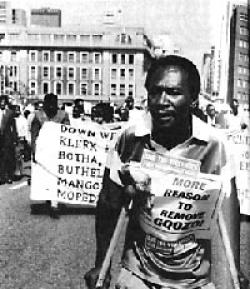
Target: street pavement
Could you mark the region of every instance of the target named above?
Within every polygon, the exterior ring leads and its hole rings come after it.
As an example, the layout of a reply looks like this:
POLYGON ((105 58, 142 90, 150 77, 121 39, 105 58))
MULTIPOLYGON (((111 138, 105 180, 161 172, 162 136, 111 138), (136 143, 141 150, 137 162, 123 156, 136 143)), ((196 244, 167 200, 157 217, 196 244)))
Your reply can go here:
MULTIPOLYGON (((87 270, 94 265, 95 246, 94 223, 94 210, 78 209, 63 209, 59 220, 51 219, 44 205, 37 215, 30 215, 30 204, 29 200, 30 188, 27 184, 27 177, 21 178, 21 180, 10 185, 0 185, 0 289, 85 289, 84 275, 87 270)), ((241 221, 241 266, 244 273, 250 278, 250 252, 249 248, 250 238, 250 226, 249 220, 241 221)), ((119 266, 119 257, 121 254, 124 232, 121 237, 121 241, 115 255, 112 273, 116 277, 119 266)), ((214 273, 219 284, 217 289, 227 289, 229 288, 225 281, 218 270, 218 274, 214 273)), ((215 252, 213 258, 213 263, 218 265, 221 261, 215 252)), ((29 165, 26 163, 26 173, 29 174, 29 165)), ((228 268, 227 264, 222 264, 223 269, 228 268)), ((221 248, 217 248, 216 251, 224 250, 221 248)))

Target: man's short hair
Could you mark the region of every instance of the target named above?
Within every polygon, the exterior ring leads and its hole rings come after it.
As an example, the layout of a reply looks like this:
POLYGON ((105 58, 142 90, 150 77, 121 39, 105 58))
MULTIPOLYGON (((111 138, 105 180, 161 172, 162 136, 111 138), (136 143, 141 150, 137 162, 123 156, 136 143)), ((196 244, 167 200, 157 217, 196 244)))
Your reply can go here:
POLYGON ((58 99, 57 95, 56 95, 52 93, 48 93, 50 94, 46 94, 44 98, 44 106, 53 105, 57 105, 58 99))
POLYGON ((200 75, 197 68, 191 61, 186 58, 180 56, 174 55, 169 55, 155 59, 153 59, 150 67, 148 71, 145 83, 145 87, 148 91, 153 74, 159 69, 159 67, 173 66, 177 66, 181 68, 185 71, 187 72, 187 74, 188 80, 187 80, 192 98, 194 100, 198 99, 198 96, 200 92, 200 75))
POLYGON ((4 94, 2 95, 0 95, 0 101, 5 100, 5 103, 8 104, 9 104, 9 99, 8 95, 4 94))

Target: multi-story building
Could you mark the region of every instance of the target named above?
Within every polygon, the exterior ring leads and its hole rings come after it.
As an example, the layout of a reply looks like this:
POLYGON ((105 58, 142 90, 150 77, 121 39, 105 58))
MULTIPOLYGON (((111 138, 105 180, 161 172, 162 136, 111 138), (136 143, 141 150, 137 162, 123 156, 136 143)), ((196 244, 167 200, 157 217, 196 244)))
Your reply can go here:
POLYGON ((22 9, 12 9, 11 12, 12 10, 11 14, 12 12, 12 18, 11 23, 14 24, 18 25, 22 25, 26 26, 27 24, 26 11, 22 9))
POLYGON ((5 24, 11 24, 11 5, 9 1, 0 1, 0 25, 5 24))
POLYGON ((213 46, 212 45, 210 53, 205 53, 203 57, 202 72, 202 82, 201 84, 202 92, 206 93, 212 101, 216 100, 216 98, 218 98, 220 87, 220 51, 213 46))
POLYGON ((229 72, 229 88, 228 99, 229 103, 232 98, 236 98, 243 107, 247 108, 249 105, 249 76, 250 78, 249 69, 249 24, 248 7, 243 5, 234 6, 232 17, 231 16, 230 33, 231 38, 230 41, 230 49, 229 72))
POLYGON ((110 27, 105 31, 105 27, 89 30, 84 30, 77 28, 68 28, 30 27, 11 27, 0 28, 0 34, 5 35, 0 42, 1 93, 8 91, 13 94, 34 99, 43 98, 44 94, 51 92, 57 94, 61 100, 66 101, 78 98, 94 102, 100 101, 123 102, 127 96, 142 97, 145 93, 144 88, 145 64, 151 51, 148 39, 145 35, 143 28, 126 28, 126 33, 119 27, 110 27))
POLYGON ((31 12, 30 24, 33 25, 43 26, 52 27, 61 27, 61 11, 60 9, 42 8, 40 9, 32 9, 31 12))

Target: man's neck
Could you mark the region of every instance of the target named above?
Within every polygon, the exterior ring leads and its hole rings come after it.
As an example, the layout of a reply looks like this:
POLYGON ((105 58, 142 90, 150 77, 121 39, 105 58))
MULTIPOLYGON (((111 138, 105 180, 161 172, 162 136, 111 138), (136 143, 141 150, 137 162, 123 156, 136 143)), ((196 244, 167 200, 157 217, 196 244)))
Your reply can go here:
POLYGON ((182 143, 191 137, 191 125, 188 126, 188 127, 184 125, 183 127, 179 127, 174 129, 165 129, 153 128, 152 133, 152 139, 157 143, 163 146, 169 150, 182 143))

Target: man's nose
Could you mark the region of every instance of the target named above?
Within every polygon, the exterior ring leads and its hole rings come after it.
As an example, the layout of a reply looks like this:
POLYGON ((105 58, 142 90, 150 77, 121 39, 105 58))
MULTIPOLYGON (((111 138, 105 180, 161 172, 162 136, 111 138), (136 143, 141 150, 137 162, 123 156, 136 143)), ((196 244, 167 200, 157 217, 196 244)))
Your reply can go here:
POLYGON ((159 104, 163 104, 164 105, 172 103, 171 102, 170 100, 171 96, 164 90, 163 90, 160 96, 159 100, 159 104))

